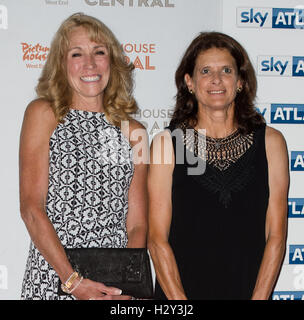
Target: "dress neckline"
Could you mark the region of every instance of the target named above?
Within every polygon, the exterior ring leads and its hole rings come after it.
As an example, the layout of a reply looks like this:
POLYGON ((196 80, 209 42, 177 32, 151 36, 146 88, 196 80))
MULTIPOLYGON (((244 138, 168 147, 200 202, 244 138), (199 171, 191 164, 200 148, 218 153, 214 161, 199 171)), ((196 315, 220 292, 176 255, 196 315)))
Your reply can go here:
POLYGON ((227 136, 222 138, 213 138, 208 136, 201 133, 197 130, 191 127, 187 126, 183 123, 181 127, 183 131, 183 138, 185 147, 195 155, 200 157, 208 163, 206 164, 212 165, 217 168, 221 171, 228 169, 231 165, 237 162, 250 148, 253 144, 254 140, 254 132, 244 135, 240 133, 238 128, 227 136), (187 129, 193 129, 193 134, 187 134, 187 129))
POLYGON ((106 113, 102 112, 94 111, 84 110, 69 108, 69 111, 77 112, 85 114, 85 113, 90 114, 99 114, 103 115, 106 113))
POLYGON ((183 130, 188 129, 193 130, 196 135, 206 138, 206 141, 212 143, 219 143, 223 144, 226 142, 230 141, 236 137, 237 137, 240 135, 239 130, 239 128, 237 128, 232 132, 228 135, 224 137, 220 138, 216 138, 206 135, 202 133, 198 130, 191 126, 187 125, 184 123, 182 123, 181 127, 183 130))

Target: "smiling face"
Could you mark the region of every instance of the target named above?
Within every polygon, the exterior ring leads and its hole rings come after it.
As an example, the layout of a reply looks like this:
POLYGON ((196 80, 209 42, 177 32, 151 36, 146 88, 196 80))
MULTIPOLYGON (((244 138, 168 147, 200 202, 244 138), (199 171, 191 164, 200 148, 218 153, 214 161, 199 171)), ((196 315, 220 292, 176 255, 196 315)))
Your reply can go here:
POLYGON ((214 110, 218 110, 225 109, 231 106, 234 106, 234 100, 237 92, 237 88, 241 87, 241 81, 238 76, 236 64, 234 59, 227 49, 211 48, 198 55, 192 77, 188 74, 185 75, 185 81, 189 90, 192 90, 197 99, 199 108, 205 107, 214 110))
POLYGON ((66 62, 67 80, 73 92, 73 99, 72 97, 73 104, 77 105, 86 101, 94 99, 100 101, 102 104, 103 97, 103 93, 108 83, 110 75, 110 61, 109 52, 105 44, 92 42, 89 38, 88 32, 82 27, 77 27, 71 31, 69 38, 69 45, 66 57, 66 62))

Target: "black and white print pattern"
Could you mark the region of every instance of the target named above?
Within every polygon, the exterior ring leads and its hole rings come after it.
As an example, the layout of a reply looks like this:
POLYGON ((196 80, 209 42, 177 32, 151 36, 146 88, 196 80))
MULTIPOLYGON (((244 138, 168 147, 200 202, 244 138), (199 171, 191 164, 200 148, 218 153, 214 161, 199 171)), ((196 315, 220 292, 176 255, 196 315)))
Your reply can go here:
MULTIPOLYGON (((107 121, 104 113, 75 110, 70 110, 65 119, 64 123, 57 126, 50 139, 49 168, 49 182, 46 209, 48 216, 54 227, 63 246, 67 248, 86 247, 110 247, 119 248, 127 246, 126 219, 128 208, 128 192, 134 171, 134 165, 132 159, 132 150, 128 140, 122 133, 120 128, 114 126, 107 121)), ((59 278, 54 270, 46 261, 31 242, 22 289, 22 299, 73 299, 73 296, 57 296, 57 290, 59 278)))

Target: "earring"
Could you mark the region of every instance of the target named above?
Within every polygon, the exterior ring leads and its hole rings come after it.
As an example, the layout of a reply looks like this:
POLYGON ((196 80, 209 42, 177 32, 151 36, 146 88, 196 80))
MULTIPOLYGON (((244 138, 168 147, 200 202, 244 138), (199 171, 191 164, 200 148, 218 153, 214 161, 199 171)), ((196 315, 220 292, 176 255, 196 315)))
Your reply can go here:
POLYGON ((189 93, 193 95, 194 94, 193 90, 188 88, 189 93))
POLYGON ((237 93, 240 93, 242 90, 242 86, 241 86, 236 89, 237 93))

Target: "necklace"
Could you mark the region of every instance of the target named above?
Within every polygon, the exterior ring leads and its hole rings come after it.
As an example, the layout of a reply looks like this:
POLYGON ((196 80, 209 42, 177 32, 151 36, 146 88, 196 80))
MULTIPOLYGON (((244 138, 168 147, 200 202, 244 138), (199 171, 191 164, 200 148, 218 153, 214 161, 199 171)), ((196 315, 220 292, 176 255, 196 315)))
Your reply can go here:
POLYGON ((222 138, 215 138, 209 137, 188 126, 184 123, 180 126, 183 131, 184 139, 184 144, 188 150, 193 152, 196 157, 198 156, 204 160, 209 164, 211 164, 221 170, 221 171, 227 169, 231 164, 236 162, 250 147, 253 143, 253 132, 249 134, 245 135, 240 134, 238 129, 235 130, 230 134, 226 137, 222 138), (187 129, 192 129, 195 134, 187 134, 187 129))

